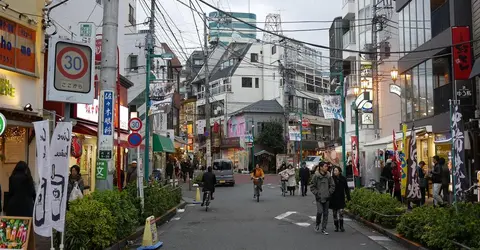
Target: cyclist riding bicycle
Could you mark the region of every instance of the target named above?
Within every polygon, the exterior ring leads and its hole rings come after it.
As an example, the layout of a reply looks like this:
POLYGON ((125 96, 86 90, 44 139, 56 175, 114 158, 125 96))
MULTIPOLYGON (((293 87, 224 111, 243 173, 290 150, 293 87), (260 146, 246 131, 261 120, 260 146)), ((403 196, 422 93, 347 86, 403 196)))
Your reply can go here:
POLYGON ((207 169, 207 172, 204 172, 202 176, 203 190, 203 197, 201 206, 204 206, 205 201, 207 192, 210 192, 210 199, 213 200, 214 200, 213 194, 215 191, 216 177, 214 173, 212 171, 212 167, 209 166, 207 169))
POLYGON ((262 170, 259 165, 260 164, 256 164, 256 166, 254 170, 252 171, 251 175, 251 179, 255 180, 254 181, 254 198, 256 198, 255 193, 255 187, 258 185, 261 192, 263 191, 262 187, 264 176, 263 168, 262 170))

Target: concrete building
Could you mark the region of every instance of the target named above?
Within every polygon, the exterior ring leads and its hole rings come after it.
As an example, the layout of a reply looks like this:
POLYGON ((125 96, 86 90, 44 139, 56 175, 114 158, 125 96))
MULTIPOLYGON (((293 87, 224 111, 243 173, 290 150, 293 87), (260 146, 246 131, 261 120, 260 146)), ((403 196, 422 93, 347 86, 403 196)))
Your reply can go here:
MULTIPOLYGON (((230 17, 220 12, 211 12, 208 17, 209 19, 209 40, 211 44, 217 42, 226 45, 231 42, 253 42, 256 38, 257 32, 256 28, 241 22, 230 17)), ((256 14, 250 13, 231 12, 227 12, 227 14, 246 22, 256 25, 256 14)))

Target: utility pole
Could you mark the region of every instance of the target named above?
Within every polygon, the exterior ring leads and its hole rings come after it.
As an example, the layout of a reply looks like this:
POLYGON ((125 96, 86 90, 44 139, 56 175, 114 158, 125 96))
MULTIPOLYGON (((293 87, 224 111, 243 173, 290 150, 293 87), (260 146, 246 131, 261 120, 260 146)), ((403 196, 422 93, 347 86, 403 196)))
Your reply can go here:
POLYGON ((205 108, 206 130, 207 135, 206 142, 206 147, 207 163, 207 167, 212 166, 211 139, 211 132, 210 119, 211 113, 210 102, 209 97, 210 99, 209 73, 208 66, 208 43, 207 16, 204 12, 204 20, 206 20, 204 27, 204 58, 205 80, 205 108))
POLYGON ((113 175, 114 161, 113 156, 114 140, 113 142, 114 126, 115 102, 115 97, 117 73, 117 64, 118 28, 118 22, 119 0, 105 0, 104 5, 103 20, 102 49, 101 54, 102 58, 101 63, 101 78, 99 86, 101 93, 99 99, 100 105, 98 124, 98 144, 97 165, 105 162, 108 168, 107 177, 105 180, 96 179, 96 189, 105 190, 113 188, 113 175))
POLYGON ((145 128, 145 149, 144 162, 145 180, 149 181, 148 180, 149 176, 149 164, 150 142, 150 115, 149 117, 150 109, 150 78, 152 63, 152 57, 154 53, 154 47, 155 39, 154 41, 155 27, 155 9, 156 5, 155 0, 151 0, 151 13, 149 25, 149 31, 146 36, 146 71, 145 94, 146 109, 145 128))
MULTIPOLYGON (((374 126, 375 136, 380 136, 379 104, 379 96, 378 63, 378 56, 377 52, 378 48, 377 39, 378 35, 377 34, 377 24, 379 20, 377 14, 377 0, 372 0, 372 11, 373 11, 372 15, 373 19, 372 24, 372 51, 368 52, 373 52, 372 59, 372 82, 374 94, 374 126)), ((360 144, 359 140, 357 144, 360 144)))

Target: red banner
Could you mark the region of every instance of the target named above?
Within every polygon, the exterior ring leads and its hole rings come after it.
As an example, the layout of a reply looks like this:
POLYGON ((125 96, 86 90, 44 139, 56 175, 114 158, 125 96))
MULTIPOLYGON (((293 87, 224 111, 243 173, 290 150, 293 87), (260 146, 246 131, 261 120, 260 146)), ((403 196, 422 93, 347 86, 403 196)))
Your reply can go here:
POLYGON ((468 80, 472 69, 472 52, 470 40, 470 28, 467 26, 463 26, 459 27, 452 27, 452 50, 453 60, 454 76, 454 80, 468 80))
POLYGON ((354 176, 359 176, 359 170, 358 172, 359 165, 358 167, 359 159, 359 155, 358 140, 357 136, 351 136, 351 146, 352 152, 351 156, 352 160, 352 167, 354 176))

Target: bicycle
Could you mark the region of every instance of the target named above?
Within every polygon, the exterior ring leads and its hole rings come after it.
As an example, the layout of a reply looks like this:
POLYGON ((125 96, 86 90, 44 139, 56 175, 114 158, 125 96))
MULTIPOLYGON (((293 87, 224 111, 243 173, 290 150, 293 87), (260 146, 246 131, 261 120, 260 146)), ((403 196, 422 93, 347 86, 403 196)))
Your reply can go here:
POLYGON ((260 193, 262 182, 262 178, 253 178, 255 187, 254 192, 254 199, 255 197, 258 203, 259 201, 260 193))
POLYGON ((204 192, 205 196, 204 205, 205 207, 205 211, 208 211, 210 202, 211 191, 206 191, 204 192))
POLYGON ((384 183, 380 182, 378 182, 374 179, 370 179, 369 185, 366 186, 366 188, 372 190, 372 191, 376 191, 380 193, 386 193, 387 189, 386 185, 384 183))
POLYGON ((472 203, 477 202, 477 195, 475 195, 474 190, 474 189, 479 188, 479 184, 475 184, 466 190, 463 190, 459 192, 457 197, 459 202, 470 202, 472 203))

